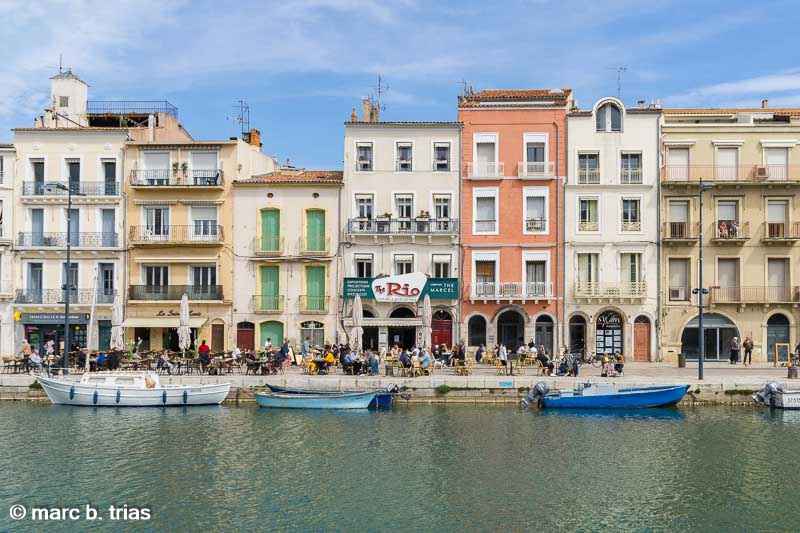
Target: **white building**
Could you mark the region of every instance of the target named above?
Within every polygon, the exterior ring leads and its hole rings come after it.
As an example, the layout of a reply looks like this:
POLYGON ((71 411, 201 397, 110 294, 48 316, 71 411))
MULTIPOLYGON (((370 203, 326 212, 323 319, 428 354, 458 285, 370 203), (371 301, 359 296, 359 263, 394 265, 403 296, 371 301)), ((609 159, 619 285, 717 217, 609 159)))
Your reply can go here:
MULTIPOLYGON (((421 310, 424 293, 431 294, 433 313, 433 342, 451 344, 458 341, 460 256, 458 215, 460 211, 460 124, 453 122, 358 122, 354 120, 345 124, 344 169, 344 188, 341 207, 344 230, 341 258, 342 284, 337 291, 345 329, 349 332, 353 296, 360 294, 365 315, 363 347, 380 348, 396 344, 409 347, 421 341, 421 310), (404 275, 422 272, 427 278, 416 297, 404 298, 375 294, 371 281, 379 277, 404 275)), ((369 102, 365 102, 365 116, 377 118, 369 102)))
POLYGON ((16 160, 15 151, 12 144, 0 144, 0 354, 12 354, 15 350, 13 307, 11 303, 13 296, 13 258, 12 245, 13 241, 14 187, 14 180, 16 160))
POLYGON ((337 318, 338 255, 340 226, 339 207, 342 184, 342 171, 314 171, 290 167, 233 182, 233 244, 234 260, 233 283, 233 322, 236 328, 236 345, 243 349, 263 346, 268 337, 276 347, 285 339, 298 348, 307 336, 314 345, 338 342, 341 336, 337 318))
POLYGON ((639 107, 626 109, 619 99, 607 97, 599 100, 590 111, 573 111, 568 116, 568 179, 565 188, 565 289, 566 343, 570 350, 601 353, 621 351, 628 359, 655 361, 657 339, 655 329, 658 305, 659 231, 658 200, 659 138, 660 107, 639 103, 639 107))

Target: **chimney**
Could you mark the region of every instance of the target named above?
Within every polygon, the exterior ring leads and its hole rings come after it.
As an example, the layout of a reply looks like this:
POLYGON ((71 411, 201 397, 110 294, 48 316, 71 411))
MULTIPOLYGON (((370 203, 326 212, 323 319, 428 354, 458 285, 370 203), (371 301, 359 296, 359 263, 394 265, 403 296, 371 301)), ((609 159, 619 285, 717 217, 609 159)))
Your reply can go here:
POLYGON ((362 122, 378 122, 378 109, 374 106, 372 102, 369 98, 362 99, 362 122))
POLYGON ((769 104, 768 99, 763 99, 761 103, 762 110, 763 109, 767 109, 769 104))
POLYGON ((148 135, 148 142, 155 142, 155 122, 156 122, 154 114, 150 114, 147 121, 148 135))
POLYGON ((249 144, 256 147, 261 148, 262 144, 260 140, 260 131, 254 128, 251 128, 250 131, 243 134, 243 139, 249 144))
POLYGON ((350 118, 350 122, 358 122, 358 118, 355 107, 353 107, 352 110, 350 118))
POLYGON ((638 108, 643 109, 645 108, 645 100, 638 100, 637 105, 638 103, 638 108))

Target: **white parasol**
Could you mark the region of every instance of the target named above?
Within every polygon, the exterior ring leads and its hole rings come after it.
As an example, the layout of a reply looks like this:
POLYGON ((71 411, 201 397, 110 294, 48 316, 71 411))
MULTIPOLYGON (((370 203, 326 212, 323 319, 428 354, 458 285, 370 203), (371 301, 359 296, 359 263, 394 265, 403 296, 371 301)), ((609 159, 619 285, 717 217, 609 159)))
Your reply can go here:
MULTIPOLYGON (((86 347, 88 351, 96 351, 99 345, 97 328, 95 324, 95 315, 97 295, 96 293, 92 299, 90 311, 89 320, 87 327, 87 336, 86 347)), ((85 361, 85 371, 89 373, 90 367, 89 354, 86 354, 85 361)), ((94 286, 97 287, 97 272, 95 269, 94 286)))
POLYGON ((110 350, 125 351, 123 320, 123 298, 115 291, 112 309, 112 325, 110 335, 110 350))
POLYGON ((432 325, 432 311, 431 307, 430 296, 426 294, 423 301, 422 320, 422 327, 423 347, 429 349, 431 348, 432 325))
POLYGON ((352 348, 358 351, 361 349, 363 330, 362 324, 363 320, 363 309, 361 299, 359 295, 356 295, 353 301, 352 316, 352 327, 350 335, 352 348))
POLYGON ((179 317, 178 337, 179 347, 183 352, 191 347, 191 332, 189 324, 189 308, 188 297, 186 293, 184 293, 181 299, 179 317))

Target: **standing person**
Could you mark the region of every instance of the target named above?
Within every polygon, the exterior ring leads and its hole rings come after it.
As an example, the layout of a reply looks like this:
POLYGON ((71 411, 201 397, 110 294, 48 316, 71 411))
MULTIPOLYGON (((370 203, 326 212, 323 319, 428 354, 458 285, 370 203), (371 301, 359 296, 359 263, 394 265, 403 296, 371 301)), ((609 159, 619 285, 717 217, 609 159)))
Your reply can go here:
POLYGON ((272 349, 272 342, 270 337, 267 337, 264 344, 264 349, 268 352, 270 352, 272 349))
POLYGON ((736 364, 739 358, 740 344, 738 337, 734 336, 731 341, 730 348, 730 364, 736 364))
POLYGON ((752 366, 752 353, 754 344, 750 336, 746 336, 742 344, 742 347, 744 350, 743 362, 744 366, 748 366, 748 362, 752 366))
POLYGON ((372 350, 368 350, 368 361, 370 365, 370 375, 379 375, 379 358, 372 350))
POLYGON ((500 343, 498 353, 498 358, 500 361, 502 366, 507 366, 507 351, 506 347, 504 343, 500 343))
POLYGON ((485 351, 485 348, 483 344, 480 344, 476 352, 475 357, 477 363, 480 363, 482 358, 485 351))
POLYGON ((30 345, 27 340, 28 339, 23 339, 21 345, 20 354, 22 358, 27 358, 31 356, 32 354, 32 350, 30 345))
POLYGON ((302 356, 305 357, 308 353, 311 348, 310 336, 307 336, 303 342, 302 347, 302 356))
POLYGON ((207 345, 206 340, 201 340, 201 344, 198 348, 198 352, 201 358, 202 360, 204 356, 204 355, 208 358, 210 351, 210 347, 207 345))

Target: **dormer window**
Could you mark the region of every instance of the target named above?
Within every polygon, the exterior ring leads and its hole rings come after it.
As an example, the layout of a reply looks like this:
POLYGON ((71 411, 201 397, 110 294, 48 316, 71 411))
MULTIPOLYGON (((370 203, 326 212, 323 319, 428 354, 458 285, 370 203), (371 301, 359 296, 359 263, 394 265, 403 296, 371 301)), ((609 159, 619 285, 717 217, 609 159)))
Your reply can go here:
POLYGON ((621 132, 621 109, 612 103, 607 103, 598 108, 596 115, 596 131, 602 131, 621 132))

